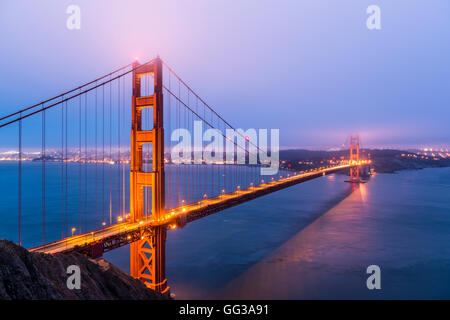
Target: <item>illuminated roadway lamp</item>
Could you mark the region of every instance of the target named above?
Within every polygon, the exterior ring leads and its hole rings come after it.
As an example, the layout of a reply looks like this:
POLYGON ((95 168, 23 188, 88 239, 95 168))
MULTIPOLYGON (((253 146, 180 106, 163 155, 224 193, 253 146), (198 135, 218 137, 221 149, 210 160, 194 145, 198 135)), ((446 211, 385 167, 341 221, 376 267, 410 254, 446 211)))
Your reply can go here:
POLYGON ((102 226, 105 226, 106 224, 106 222, 104 222, 103 221, 102 226))
POLYGON ((184 208, 183 207, 182 212, 186 212, 186 208, 184 208))
POLYGON ((204 194, 203 197, 205 200, 207 198, 207 194, 204 194))
POLYGON ((117 218, 118 222, 122 222, 123 218, 120 216, 117 218))
POLYGON ((73 237, 75 230, 76 232, 76 228, 72 228, 71 230, 72 234, 73 237))
POLYGON ((240 186, 237 186, 237 190, 240 190, 240 186))

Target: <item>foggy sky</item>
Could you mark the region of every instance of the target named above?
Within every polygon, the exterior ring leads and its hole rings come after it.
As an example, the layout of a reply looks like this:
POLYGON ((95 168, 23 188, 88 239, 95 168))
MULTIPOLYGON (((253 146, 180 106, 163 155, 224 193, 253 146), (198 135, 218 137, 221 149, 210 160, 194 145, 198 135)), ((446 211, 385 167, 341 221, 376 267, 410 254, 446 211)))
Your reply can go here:
POLYGON ((158 54, 211 105, 237 128, 280 128, 281 147, 331 148, 341 145, 350 134, 358 132, 364 146, 399 146, 403 147, 450 146, 450 136, 450 2, 446 0, 369 0, 299 0, 285 1, 243 0, 239 1, 199 0, 130 1, 82 0, 61 1, 47 0, 32 1, 1 0, 0 5, 1 74, 0 79, 0 115, 6 114, 62 92, 129 63, 137 56, 143 62, 158 54), (382 30, 368 30, 366 26, 366 8, 373 3, 381 7, 382 30), (71 3, 81 7, 81 30, 68 30, 66 9, 71 3))

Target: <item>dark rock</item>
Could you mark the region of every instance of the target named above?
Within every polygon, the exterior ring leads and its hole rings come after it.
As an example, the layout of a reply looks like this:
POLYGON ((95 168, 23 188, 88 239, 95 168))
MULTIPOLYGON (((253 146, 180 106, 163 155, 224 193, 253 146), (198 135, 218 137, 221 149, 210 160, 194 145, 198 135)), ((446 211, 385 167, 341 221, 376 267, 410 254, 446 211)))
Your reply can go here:
POLYGON ((96 300, 113 299, 138 300, 153 300, 166 299, 166 297, 148 288, 138 280, 133 278, 103 259, 96 261, 88 258, 78 253, 52 255, 48 254, 31 252, 7 240, 0 240, 0 299, 36 299, 40 300, 55 299, 92 299, 96 300), (81 289, 68 289, 66 283, 69 276, 66 272, 69 265, 76 265, 80 267, 81 273, 81 289))

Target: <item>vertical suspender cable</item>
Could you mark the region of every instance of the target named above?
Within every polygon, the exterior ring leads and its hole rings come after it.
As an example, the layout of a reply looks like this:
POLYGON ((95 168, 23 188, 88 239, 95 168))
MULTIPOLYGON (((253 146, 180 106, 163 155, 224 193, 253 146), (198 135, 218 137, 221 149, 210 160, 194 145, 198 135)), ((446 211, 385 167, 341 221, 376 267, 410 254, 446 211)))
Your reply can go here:
POLYGON ((45 169, 46 151, 45 153, 46 145, 46 130, 46 117, 45 119, 46 114, 45 110, 43 111, 42 112, 42 149, 41 153, 42 161, 42 244, 46 243, 45 242, 45 169))
MULTIPOLYGON (((99 228, 98 227, 98 149, 97 151, 98 145, 98 132, 97 128, 98 124, 98 112, 97 108, 98 104, 98 90, 96 87, 95 92, 95 144, 95 229, 99 228)), ((97 85, 97 82, 94 84, 97 85)))
MULTIPOLYGON (((62 103, 61 108, 61 238, 64 238, 64 103, 62 103)), ((60 99, 64 100, 64 96, 60 99)))
POLYGON ((110 163, 109 170, 109 218, 109 223, 112 224, 112 162, 113 164, 112 157, 112 85, 110 81, 109 85, 110 85, 109 91, 110 95, 109 102, 109 132, 109 159, 110 163))
POLYGON ((65 209, 64 230, 64 234, 67 234, 68 230, 68 160, 68 108, 67 102, 66 100, 65 111, 65 160, 64 164, 65 168, 65 209))
MULTIPOLYGON (((121 180, 120 164, 121 158, 121 146, 120 141, 121 137, 120 122, 120 101, 121 103, 120 94, 120 82, 121 78, 117 78, 118 90, 118 101, 117 105, 118 119, 117 131, 118 135, 118 160, 117 173, 118 177, 117 184, 118 207, 119 213, 121 210, 121 180)), ((123 210, 120 214, 123 218, 123 210)))
POLYGON ((82 104, 81 100, 82 96, 79 96, 79 140, 78 161, 78 175, 79 193, 79 197, 78 201, 79 211, 78 219, 79 221, 78 225, 79 229, 79 232, 81 232, 81 195, 82 191, 81 180, 81 172, 82 158, 81 154, 82 154, 81 148, 82 142, 81 143, 82 138, 81 135, 82 117, 81 104, 82 104))
POLYGON ((123 134, 122 141, 122 192, 122 211, 124 215, 125 213, 125 162, 125 114, 126 116, 125 109, 125 78, 124 76, 122 83, 122 97, 123 101, 122 106, 122 115, 123 113, 122 120, 122 136, 123 134))
MULTIPOLYGON (((18 173, 18 227, 19 241, 19 245, 22 245, 22 229, 21 231, 22 225, 22 120, 19 120, 19 152, 18 173)), ((22 117, 22 113, 20 113, 20 117, 22 117)))
MULTIPOLYGON (((186 197, 186 203, 190 203, 191 199, 190 198, 190 191, 191 187, 190 174, 190 168, 191 166, 189 162, 186 168, 185 188, 187 194, 186 197)), ((190 114, 188 114, 185 110, 185 115, 186 122, 185 126, 186 130, 190 131, 190 114)), ((189 93, 188 91, 187 100, 187 104, 189 107, 189 93)), ((191 155, 189 155, 188 159, 190 159, 191 155)), ((191 141, 189 141, 189 144, 191 144, 191 141)), ((184 155, 185 157, 187 156, 185 155, 184 155)))
MULTIPOLYGON (((171 133, 171 100, 170 96, 166 94, 167 95, 164 95, 167 101, 168 102, 163 104, 167 109, 167 114, 165 111, 164 114, 166 115, 167 123, 167 129, 166 133, 167 141, 165 145, 169 146, 169 151, 171 148, 171 141, 170 137, 171 133)), ((167 198, 166 203, 170 209, 171 207, 172 209, 170 195, 171 197, 171 172, 172 158, 170 155, 170 160, 169 165, 166 172, 166 177, 167 183, 165 184, 167 189, 166 198, 167 198)), ((168 79, 168 84, 169 88, 171 87, 171 83, 170 72, 168 75, 169 81, 168 79)))
MULTIPOLYGON (((87 226, 87 219, 88 215, 87 208, 87 168, 88 163, 87 146, 87 103, 88 105, 87 96, 88 95, 86 92, 85 97, 84 120, 85 124, 84 125, 85 131, 84 135, 85 139, 85 147, 84 166, 84 180, 85 184, 84 189, 84 201, 85 227, 84 231, 86 232, 88 231, 87 226)), ((81 228, 80 231, 81 233, 81 228)))
POLYGON ((102 89, 102 227, 105 222, 105 96, 104 92, 105 87, 103 84, 102 89))
MULTIPOLYGON (((181 194, 180 175, 180 164, 178 160, 177 163, 177 188, 178 198, 178 202, 177 206, 179 206, 181 202, 181 194)), ((180 127, 180 104, 178 100, 177 102, 177 129, 181 128, 180 127)), ((178 81, 178 97, 180 97, 180 84, 178 81)))

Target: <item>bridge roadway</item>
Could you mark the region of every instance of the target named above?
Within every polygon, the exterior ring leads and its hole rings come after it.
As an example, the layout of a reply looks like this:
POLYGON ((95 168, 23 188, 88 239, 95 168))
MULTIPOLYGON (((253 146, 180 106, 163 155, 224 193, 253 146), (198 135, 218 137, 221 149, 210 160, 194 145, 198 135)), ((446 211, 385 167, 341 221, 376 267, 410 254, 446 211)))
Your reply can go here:
POLYGON ((73 236, 29 249, 30 251, 54 254, 75 251, 95 257, 103 253, 128 244, 146 236, 150 235, 153 229, 158 226, 165 226, 170 229, 178 227, 182 227, 187 223, 251 200, 256 198, 291 186, 300 183, 355 166, 357 164, 341 164, 341 165, 317 168, 311 171, 297 173, 287 177, 261 184, 260 185, 228 193, 212 198, 203 200, 198 202, 167 210, 164 219, 154 220, 150 217, 141 221, 133 222, 129 220, 96 230, 82 234, 73 236))

